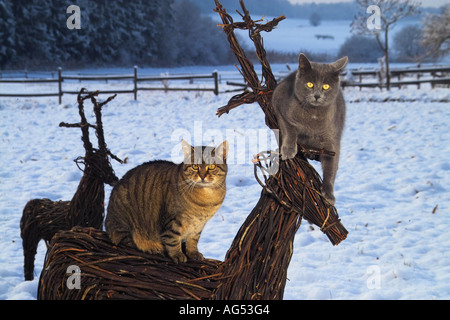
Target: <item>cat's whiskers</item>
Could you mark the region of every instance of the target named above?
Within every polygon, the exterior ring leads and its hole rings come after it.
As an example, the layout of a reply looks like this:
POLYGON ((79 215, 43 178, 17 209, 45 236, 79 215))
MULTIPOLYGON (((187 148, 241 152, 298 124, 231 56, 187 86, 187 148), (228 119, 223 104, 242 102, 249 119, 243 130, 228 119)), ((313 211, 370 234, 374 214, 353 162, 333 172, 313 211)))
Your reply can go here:
POLYGON ((180 185, 180 190, 182 193, 186 193, 191 192, 193 191, 197 183, 190 179, 184 179, 180 185))
POLYGON ((219 186, 219 188, 225 191, 226 191, 226 185, 223 181, 223 183, 217 183, 219 186))

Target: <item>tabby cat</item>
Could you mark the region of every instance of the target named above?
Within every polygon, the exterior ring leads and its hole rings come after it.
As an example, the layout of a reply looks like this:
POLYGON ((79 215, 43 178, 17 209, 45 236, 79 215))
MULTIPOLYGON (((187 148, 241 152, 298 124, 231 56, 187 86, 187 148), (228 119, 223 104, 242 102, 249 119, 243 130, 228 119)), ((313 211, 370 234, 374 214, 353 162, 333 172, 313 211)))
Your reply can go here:
POLYGON ((203 259, 203 255, 198 250, 197 246, 200 235, 206 222, 214 215, 221 205, 224 199, 226 191, 227 158, 228 146, 227 140, 223 142, 217 147, 193 147, 182 139, 182 146, 184 157, 184 162, 180 164, 159 160, 145 163, 127 172, 112 190, 109 202, 105 224, 106 231, 114 244, 122 243, 127 245, 134 246, 143 251, 151 253, 166 253, 175 262, 185 262, 189 259, 203 259))
POLYGON ((292 73, 275 88, 272 99, 274 111, 281 134, 281 155, 283 160, 295 158, 299 144, 308 149, 323 149, 334 152, 336 156, 321 155, 319 159, 322 165, 323 173, 323 180, 322 193, 330 203, 335 204, 334 183, 337 171, 340 151, 340 143, 345 121, 345 102, 340 87, 339 74, 348 62, 348 58, 344 57, 330 64, 326 64, 310 62, 304 54, 299 55, 299 69, 292 73))

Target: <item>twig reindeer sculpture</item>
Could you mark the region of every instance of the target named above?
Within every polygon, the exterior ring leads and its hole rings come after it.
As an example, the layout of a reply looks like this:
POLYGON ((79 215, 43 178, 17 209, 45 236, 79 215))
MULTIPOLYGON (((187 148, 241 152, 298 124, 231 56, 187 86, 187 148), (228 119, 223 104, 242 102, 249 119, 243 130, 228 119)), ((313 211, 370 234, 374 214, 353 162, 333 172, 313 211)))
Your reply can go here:
POLYGON ((77 100, 81 122, 76 124, 60 123, 59 127, 76 127, 81 128, 83 141, 86 152, 85 156, 74 160, 80 169, 79 163, 84 164, 84 172, 77 189, 71 201, 53 201, 49 199, 34 199, 29 201, 24 208, 20 224, 24 255, 24 268, 25 280, 34 280, 34 263, 37 247, 40 240, 45 240, 48 244, 55 233, 61 230, 69 230, 75 226, 101 228, 104 217, 104 183, 114 185, 118 180, 110 162, 110 158, 122 163, 124 162, 110 152, 105 142, 103 128, 101 110, 103 106, 115 98, 115 94, 102 103, 98 103, 95 98, 99 92, 87 93, 85 89, 81 89, 77 100), (96 119, 96 125, 89 124, 84 113, 84 104, 85 99, 91 99, 94 106, 94 111, 96 119), (95 149, 89 139, 89 128, 94 128, 98 139, 98 149, 95 149))

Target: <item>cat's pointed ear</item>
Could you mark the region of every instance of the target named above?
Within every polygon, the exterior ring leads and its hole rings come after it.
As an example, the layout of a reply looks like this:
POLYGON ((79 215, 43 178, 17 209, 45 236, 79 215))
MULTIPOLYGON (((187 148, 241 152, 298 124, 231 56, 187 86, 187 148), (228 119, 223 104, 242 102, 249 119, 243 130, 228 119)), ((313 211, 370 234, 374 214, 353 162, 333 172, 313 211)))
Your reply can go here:
POLYGON ((194 149, 188 142, 183 139, 182 138, 181 143, 184 156, 184 163, 186 164, 192 162, 192 156, 194 149))
POLYGON ((310 69, 311 71, 311 64, 307 57, 302 53, 300 53, 299 58, 299 69, 301 73, 304 73, 309 71, 310 69))
POLYGON ((228 155, 229 144, 225 139, 220 145, 215 148, 215 161, 217 164, 221 164, 226 163, 226 159, 228 155))
POLYGON ((348 61, 348 57, 346 56, 342 58, 341 58, 333 63, 331 64, 335 71, 335 72, 340 73, 344 68, 347 65, 348 61))

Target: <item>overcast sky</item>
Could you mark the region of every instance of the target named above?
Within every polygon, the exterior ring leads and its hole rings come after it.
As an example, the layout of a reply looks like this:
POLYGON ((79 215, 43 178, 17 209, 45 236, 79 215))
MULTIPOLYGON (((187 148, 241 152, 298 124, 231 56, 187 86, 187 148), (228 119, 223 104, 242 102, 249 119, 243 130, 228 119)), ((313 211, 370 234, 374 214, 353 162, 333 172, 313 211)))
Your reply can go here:
MULTIPOLYGON (((328 3, 347 2, 351 2, 354 0, 288 0, 292 3, 310 3, 314 2, 319 3, 328 3)), ((449 3, 449 0, 422 0, 421 2, 423 7, 439 7, 445 4, 449 3)), ((374 3, 376 3, 376 0, 374 0, 374 3)))

